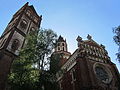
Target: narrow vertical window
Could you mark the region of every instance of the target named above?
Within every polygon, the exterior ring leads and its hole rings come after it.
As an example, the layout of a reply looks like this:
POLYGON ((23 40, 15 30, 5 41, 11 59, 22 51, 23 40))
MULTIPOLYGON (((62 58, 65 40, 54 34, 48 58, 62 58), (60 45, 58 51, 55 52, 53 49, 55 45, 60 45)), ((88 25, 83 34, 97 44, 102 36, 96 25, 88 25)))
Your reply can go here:
POLYGON ((65 50, 63 46, 63 52, 65 50))
POLYGON ((17 39, 13 40, 13 42, 11 46, 11 49, 14 51, 18 49, 19 47, 19 41, 20 40, 17 39))
POLYGON ((27 27, 27 21, 23 19, 20 24, 20 26, 22 29, 26 29, 27 27))
POLYGON ((59 46, 60 46, 60 43, 56 44, 59 46))
POLYGON ((62 81, 63 80, 59 81, 59 84, 60 90, 64 89, 62 87, 62 81))
POLYGON ((58 47, 58 52, 60 49, 60 47, 58 47))
POLYGON ((62 43, 62 46, 64 46, 64 43, 62 43))
POLYGON ((72 81, 75 81, 76 79, 76 73, 74 68, 72 71, 72 81))

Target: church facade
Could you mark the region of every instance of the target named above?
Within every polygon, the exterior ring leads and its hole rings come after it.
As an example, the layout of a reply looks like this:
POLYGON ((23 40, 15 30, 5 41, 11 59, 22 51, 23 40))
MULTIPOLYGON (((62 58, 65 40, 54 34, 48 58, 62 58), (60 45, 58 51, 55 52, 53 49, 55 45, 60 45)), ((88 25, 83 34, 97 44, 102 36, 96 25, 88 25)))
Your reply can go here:
POLYGON ((77 39, 78 43, 78 47, 72 55, 66 53, 70 53, 67 50, 67 45, 66 40, 62 39, 64 38, 60 36, 58 39, 57 45, 55 51, 55 53, 60 53, 63 55, 61 59, 60 60, 60 67, 61 67, 59 71, 58 71, 56 75, 57 77, 57 81, 59 84, 60 90, 120 90, 119 86, 119 82, 118 78, 120 78, 119 75, 119 73, 117 69, 115 64, 113 63, 108 55, 107 51, 105 50, 105 46, 101 45, 103 44, 100 45, 94 41, 90 35, 88 35, 87 38, 89 40, 82 40, 82 39, 79 35, 77 39))
MULTIPOLYGON (((87 40, 83 40, 79 35, 77 39, 78 43, 78 47, 73 54, 69 53, 67 48, 67 44, 66 40, 64 40, 62 36, 59 37, 56 46, 54 54, 56 53, 62 55, 62 57, 59 61, 60 70, 56 73, 57 81, 59 84, 60 90, 120 90, 119 86, 119 82, 118 79, 120 78, 119 73, 116 66, 111 60, 108 54, 103 45, 100 45, 94 41, 90 35, 87 35, 87 40)), ((0 38, 0 90, 5 90, 5 86, 7 78, 7 76, 10 70, 11 65, 13 61, 19 54, 19 50, 25 46, 26 42, 25 37, 31 32, 35 30, 38 30, 40 26, 42 18, 42 16, 39 16, 32 5, 29 6, 27 2, 23 7, 16 12, 11 20, 8 24, 5 30, 0 38)))
POLYGON ((24 47, 25 43, 26 43, 25 38, 28 33, 29 35, 29 33, 39 29, 41 23, 42 17, 43 16, 39 16, 35 10, 33 6, 34 5, 28 5, 28 3, 26 3, 23 7, 18 10, 13 16, 11 20, 8 24, 5 30, 0 38, 0 90, 4 90, 5 89, 6 79, 7 81, 7 76, 10 70, 11 65, 13 61, 19 54, 19 50, 23 47, 24 47))

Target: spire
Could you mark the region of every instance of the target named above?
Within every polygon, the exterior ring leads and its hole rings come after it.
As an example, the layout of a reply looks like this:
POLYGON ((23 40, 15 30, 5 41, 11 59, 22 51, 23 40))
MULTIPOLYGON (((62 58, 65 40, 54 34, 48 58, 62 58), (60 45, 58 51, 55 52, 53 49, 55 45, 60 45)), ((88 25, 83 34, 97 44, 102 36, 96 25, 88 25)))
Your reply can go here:
POLYGON ((67 52, 67 46, 66 39, 65 39, 60 35, 57 41, 56 42, 56 50, 54 51, 60 51, 67 52))
POLYGON ((61 35, 60 35, 57 41, 58 42, 65 42, 65 41, 61 35))

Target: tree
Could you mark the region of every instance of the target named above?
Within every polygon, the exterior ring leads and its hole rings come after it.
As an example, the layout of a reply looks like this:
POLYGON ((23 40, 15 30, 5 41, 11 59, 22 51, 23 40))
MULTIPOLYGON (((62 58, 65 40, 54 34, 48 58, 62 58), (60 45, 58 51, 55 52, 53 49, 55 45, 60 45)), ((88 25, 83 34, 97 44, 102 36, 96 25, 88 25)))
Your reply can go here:
POLYGON ((50 70, 50 64, 51 58, 50 58, 54 48, 55 48, 55 44, 57 36, 56 32, 55 34, 51 29, 41 29, 39 33, 38 33, 37 52, 37 63, 38 69, 42 70, 41 71, 39 79, 39 86, 43 88, 45 89, 43 90, 57 90, 56 83, 57 85, 56 81, 56 77, 55 74, 51 73, 50 70))
POLYGON ((115 34, 115 36, 113 38, 115 42, 118 46, 119 48, 118 49, 118 53, 116 53, 118 61, 120 62, 120 26, 116 27, 113 29, 113 31, 115 34))
MULTIPOLYGON (((113 29, 113 31, 115 34, 115 36, 113 38, 115 42, 118 46, 118 53, 116 53, 117 57, 117 59, 120 63, 120 26, 116 27, 113 29)), ((120 77, 118 73, 119 72, 115 70, 116 76, 117 74, 118 80, 117 85, 119 86, 118 89, 120 90, 120 77)))
POLYGON ((50 72, 56 75, 56 73, 60 70, 60 66, 59 66, 62 55, 58 53, 57 55, 57 53, 53 53, 50 58, 50 72))
POLYGON ((55 82, 53 82, 55 77, 56 76, 51 73, 50 73, 49 69, 50 63, 50 57, 52 52, 55 45, 56 37, 57 37, 56 33, 55 33, 50 29, 42 29, 38 31, 40 32, 32 32, 28 35, 26 39, 26 43, 24 47, 21 50, 19 55, 13 63, 10 75, 9 76, 9 80, 8 84, 11 86, 11 90, 27 90, 25 89, 34 90, 42 90, 43 85, 45 89, 46 90, 53 90, 55 82))
POLYGON ((36 59, 36 52, 37 38, 37 34, 33 34, 31 33, 27 36, 26 41, 27 43, 21 50, 18 57, 15 59, 12 65, 12 67, 11 72, 9 76, 8 82, 9 86, 10 84, 11 90, 27 90, 25 89, 33 90, 37 88, 35 84, 38 80, 39 72, 40 71, 33 67, 34 63, 35 65, 36 59))
POLYGON ((58 53, 53 53, 50 58, 50 70, 51 78, 50 76, 51 80, 51 84, 52 82, 51 86, 51 90, 59 90, 59 85, 57 81, 56 73, 60 70, 60 65, 59 67, 60 63, 60 62, 62 55, 58 53))
POLYGON ((38 60, 37 64, 38 68, 42 70, 49 70, 50 61, 50 57, 52 53, 55 46, 55 43, 57 36, 56 32, 55 34, 51 29, 41 29, 39 33, 38 33, 37 48, 37 62, 38 60))

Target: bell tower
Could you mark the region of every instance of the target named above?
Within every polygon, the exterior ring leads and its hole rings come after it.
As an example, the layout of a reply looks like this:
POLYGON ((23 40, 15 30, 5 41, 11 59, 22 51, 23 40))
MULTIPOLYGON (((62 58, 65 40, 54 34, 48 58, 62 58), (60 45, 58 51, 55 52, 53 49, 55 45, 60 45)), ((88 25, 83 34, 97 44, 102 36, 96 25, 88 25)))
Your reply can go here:
POLYGON ((39 16, 36 12, 33 6, 33 5, 28 6, 28 2, 14 14, 11 20, 8 24, 5 30, 0 38, 0 90, 4 90, 5 88, 6 81, 7 77, 8 74, 12 63, 15 58, 15 57, 19 55, 19 50, 24 46, 25 42, 25 38, 28 33, 29 35, 29 33, 39 29, 41 23, 42 17, 43 16, 39 16))
POLYGON ((61 35, 60 35, 57 41, 57 43, 55 51, 60 52, 58 51, 67 52, 67 46, 66 39, 65 41, 61 35))
POLYGON ((65 41, 64 38, 60 35, 56 43, 56 46, 54 54, 61 54, 62 56, 59 64, 60 64, 61 67, 67 60, 70 56, 72 54, 69 52, 68 51, 66 39, 65 41))

